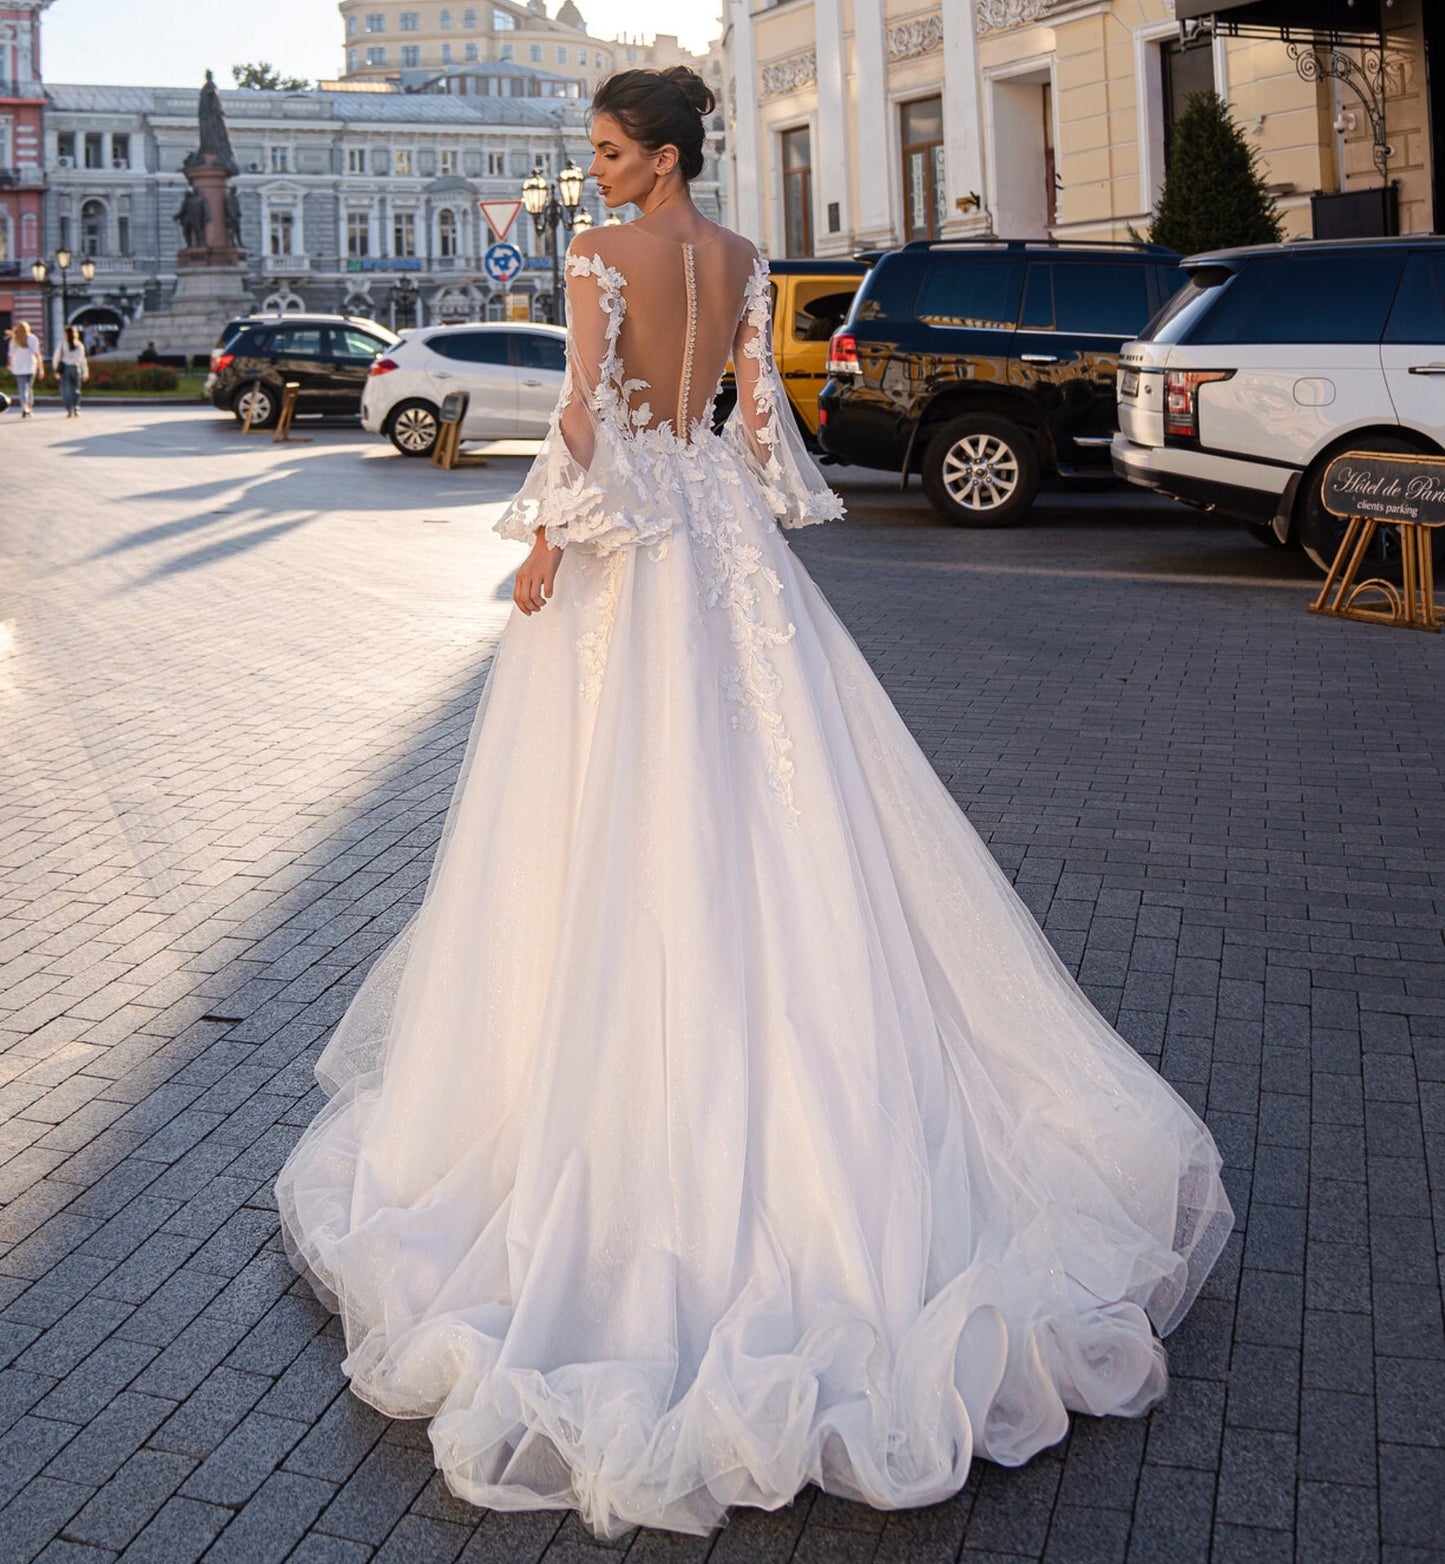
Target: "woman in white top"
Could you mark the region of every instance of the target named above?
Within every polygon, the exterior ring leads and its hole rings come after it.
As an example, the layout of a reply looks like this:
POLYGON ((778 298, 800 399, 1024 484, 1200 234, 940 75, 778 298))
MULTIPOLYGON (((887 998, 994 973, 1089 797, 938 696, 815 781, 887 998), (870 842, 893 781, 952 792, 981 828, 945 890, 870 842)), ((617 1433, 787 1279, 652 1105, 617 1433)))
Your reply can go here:
POLYGON ((33 408, 33 387, 35 379, 43 377, 44 361, 39 339, 24 321, 16 324, 11 335, 7 358, 7 365, 17 382, 17 398, 20 404, 22 418, 30 418, 33 408))
POLYGON ((61 398, 67 417, 78 417, 82 381, 88 379, 88 358, 78 327, 66 325, 62 342, 55 351, 53 362, 59 382, 61 398))

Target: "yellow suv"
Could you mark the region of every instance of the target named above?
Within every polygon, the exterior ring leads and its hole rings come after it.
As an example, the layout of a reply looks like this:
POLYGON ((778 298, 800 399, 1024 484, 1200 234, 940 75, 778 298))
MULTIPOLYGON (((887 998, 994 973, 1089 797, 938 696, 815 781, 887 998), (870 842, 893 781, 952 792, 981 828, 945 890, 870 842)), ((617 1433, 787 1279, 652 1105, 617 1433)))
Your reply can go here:
MULTIPOLYGON (((816 450, 819 424, 818 397, 828 378, 827 360, 829 340, 847 317, 854 295, 870 267, 867 261, 846 259, 782 259, 769 261, 774 353, 780 374, 799 428, 811 448, 816 450)), ((730 364, 717 397, 716 418, 719 427, 730 413, 735 402, 735 389, 730 364)))

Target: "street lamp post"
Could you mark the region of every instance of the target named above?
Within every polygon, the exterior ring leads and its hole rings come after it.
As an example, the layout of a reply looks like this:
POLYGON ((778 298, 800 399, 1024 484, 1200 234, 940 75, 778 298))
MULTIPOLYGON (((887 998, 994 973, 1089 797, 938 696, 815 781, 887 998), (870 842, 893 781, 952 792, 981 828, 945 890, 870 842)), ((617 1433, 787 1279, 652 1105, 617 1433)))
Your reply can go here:
MULTIPOLYGON (((62 247, 56 250, 54 264, 60 275, 59 290, 61 298, 61 329, 68 323, 69 316, 68 301, 68 273, 74 260, 70 249, 62 247)), ((38 259, 31 265, 31 274, 34 281, 53 296, 55 284, 48 282, 48 265, 43 259, 38 259)), ((92 282, 96 274, 96 266, 93 259, 87 257, 82 260, 80 271, 86 284, 92 282)))
POLYGON ((555 186, 551 185, 540 167, 534 169, 532 176, 522 184, 522 202, 532 219, 537 237, 547 233, 552 267, 552 319, 559 324, 564 320, 565 308, 560 279, 560 249, 557 230, 564 226, 576 230, 590 227, 593 221, 591 214, 581 209, 581 196, 585 175, 571 160, 558 176, 555 186))

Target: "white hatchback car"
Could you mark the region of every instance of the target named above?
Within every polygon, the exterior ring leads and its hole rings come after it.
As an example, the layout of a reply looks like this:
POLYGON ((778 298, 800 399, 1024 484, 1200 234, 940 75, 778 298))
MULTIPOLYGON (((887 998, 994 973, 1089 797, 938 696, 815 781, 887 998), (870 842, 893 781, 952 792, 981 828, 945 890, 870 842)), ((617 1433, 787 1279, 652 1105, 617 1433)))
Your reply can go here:
MULTIPOLYGON (((1117 384, 1119 431, 1111 444, 1114 470, 1133 483, 1242 520, 1264 541, 1298 542, 1320 568, 1329 568, 1346 525, 1324 509, 1319 492, 1324 471, 1332 457, 1351 449, 1439 454, 1445 450, 1445 238, 1414 236, 1379 240, 1300 242, 1196 255, 1182 263, 1189 279, 1138 340, 1122 347, 1117 384)), ((1386 556, 1395 547, 1392 528, 1376 534, 1386 556)), ((1436 541, 1437 565, 1445 546, 1441 536, 1436 541)))
POLYGON ((441 326, 411 330, 373 363, 361 401, 362 426, 369 432, 386 434, 403 456, 429 457, 439 437, 441 401, 451 392, 468 392, 470 399, 461 434, 464 441, 544 438, 560 394, 565 366, 565 329, 556 325, 505 322, 441 326))

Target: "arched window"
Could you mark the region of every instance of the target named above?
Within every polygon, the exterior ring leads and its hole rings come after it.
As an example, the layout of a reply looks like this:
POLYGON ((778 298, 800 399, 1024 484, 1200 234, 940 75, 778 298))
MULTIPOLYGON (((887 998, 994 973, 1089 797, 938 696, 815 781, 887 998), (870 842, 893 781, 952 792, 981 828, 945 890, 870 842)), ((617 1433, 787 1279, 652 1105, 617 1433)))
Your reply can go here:
POLYGON ((98 200, 88 200, 81 207, 81 252, 83 256, 98 257, 105 253, 107 215, 104 203, 98 200))
POLYGON ((441 258, 455 258, 458 253, 457 237, 458 237, 456 213, 448 208, 438 215, 438 253, 441 258))

